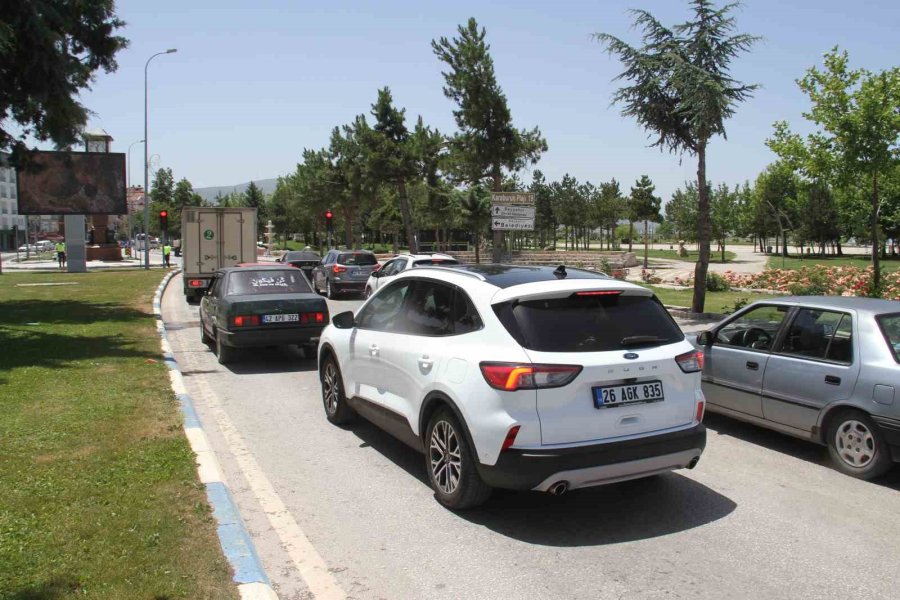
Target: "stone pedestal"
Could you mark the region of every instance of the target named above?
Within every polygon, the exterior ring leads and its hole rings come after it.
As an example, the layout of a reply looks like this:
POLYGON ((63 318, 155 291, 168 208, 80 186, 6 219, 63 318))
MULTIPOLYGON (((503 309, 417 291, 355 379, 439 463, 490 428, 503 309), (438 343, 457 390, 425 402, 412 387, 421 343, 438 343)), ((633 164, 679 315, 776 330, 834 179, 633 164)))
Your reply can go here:
POLYGON ((87 246, 86 251, 87 260, 116 261, 122 261, 122 256, 121 249, 117 243, 107 243, 107 238, 115 236, 108 236, 108 231, 109 217, 105 215, 96 215, 92 217, 92 228, 91 230, 93 235, 91 244, 87 246))

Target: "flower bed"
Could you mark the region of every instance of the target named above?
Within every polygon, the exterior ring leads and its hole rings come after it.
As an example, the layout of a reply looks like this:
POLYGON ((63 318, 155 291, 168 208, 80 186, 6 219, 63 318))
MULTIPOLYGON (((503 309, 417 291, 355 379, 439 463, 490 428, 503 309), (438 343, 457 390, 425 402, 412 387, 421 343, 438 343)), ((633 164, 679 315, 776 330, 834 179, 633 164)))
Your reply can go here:
MULTIPOLYGON (((866 296, 871 284, 873 270, 871 266, 864 268, 849 266, 833 266, 818 265, 797 269, 767 269, 761 273, 745 274, 726 271, 721 274, 731 288, 743 288, 784 292, 797 295, 823 295, 866 296)), ((900 271, 882 274, 882 298, 900 300, 900 271)), ((676 280, 676 284, 692 286, 692 279, 676 280)))

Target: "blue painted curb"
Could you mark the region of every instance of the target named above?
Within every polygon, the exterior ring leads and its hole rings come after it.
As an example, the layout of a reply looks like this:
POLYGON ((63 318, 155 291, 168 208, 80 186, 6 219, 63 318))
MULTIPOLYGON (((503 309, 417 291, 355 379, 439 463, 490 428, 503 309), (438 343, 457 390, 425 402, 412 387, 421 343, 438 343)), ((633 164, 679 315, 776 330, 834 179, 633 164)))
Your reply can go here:
MULTIPOLYGON (((238 584, 259 583, 272 586, 262 566, 254 545, 231 494, 224 482, 210 482, 205 485, 207 497, 217 523, 217 534, 224 554, 234 572, 233 580, 238 584)), ((185 429, 192 428, 203 429, 189 394, 180 392, 177 396, 182 411, 185 429)), ((160 337, 168 343, 168 339, 161 314, 161 297, 169 282, 179 271, 175 270, 167 274, 158 287, 153 304, 153 308, 156 318, 163 326, 160 331, 160 337)), ((177 361, 171 352, 163 352, 163 359, 167 367, 182 376, 177 361)))

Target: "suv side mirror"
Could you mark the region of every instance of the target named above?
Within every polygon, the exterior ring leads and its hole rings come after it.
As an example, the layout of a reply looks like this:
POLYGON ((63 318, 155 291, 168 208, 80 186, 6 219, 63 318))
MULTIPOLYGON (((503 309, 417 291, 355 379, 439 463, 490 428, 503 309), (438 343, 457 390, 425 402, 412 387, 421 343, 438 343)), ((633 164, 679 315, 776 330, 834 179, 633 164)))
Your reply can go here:
POLYGON ((349 329, 354 327, 355 321, 353 311, 346 311, 336 315, 332 318, 332 322, 337 329, 349 329))
POLYGON ((697 337, 697 343, 701 346, 710 346, 712 343, 712 337, 711 332, 708 330, 700 333, 697 337))

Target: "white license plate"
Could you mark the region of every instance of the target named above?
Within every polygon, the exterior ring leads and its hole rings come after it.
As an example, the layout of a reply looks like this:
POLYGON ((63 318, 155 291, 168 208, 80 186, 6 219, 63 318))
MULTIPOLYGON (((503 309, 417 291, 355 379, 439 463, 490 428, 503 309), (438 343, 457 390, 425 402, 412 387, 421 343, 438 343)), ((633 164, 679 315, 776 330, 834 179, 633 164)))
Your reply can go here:
POLYGON ((661 381, 650 381, 641 383, 618 386, 592 387, 594 406, 598 409, 637 403, 655 402, 664 400, 663 388, 661 381))
POLYGON ((263 323, 272 323, 291 322, 295 322, 299 321, 299 314, 274 314, 272 315, 263 315, 262 320, 263 323))

